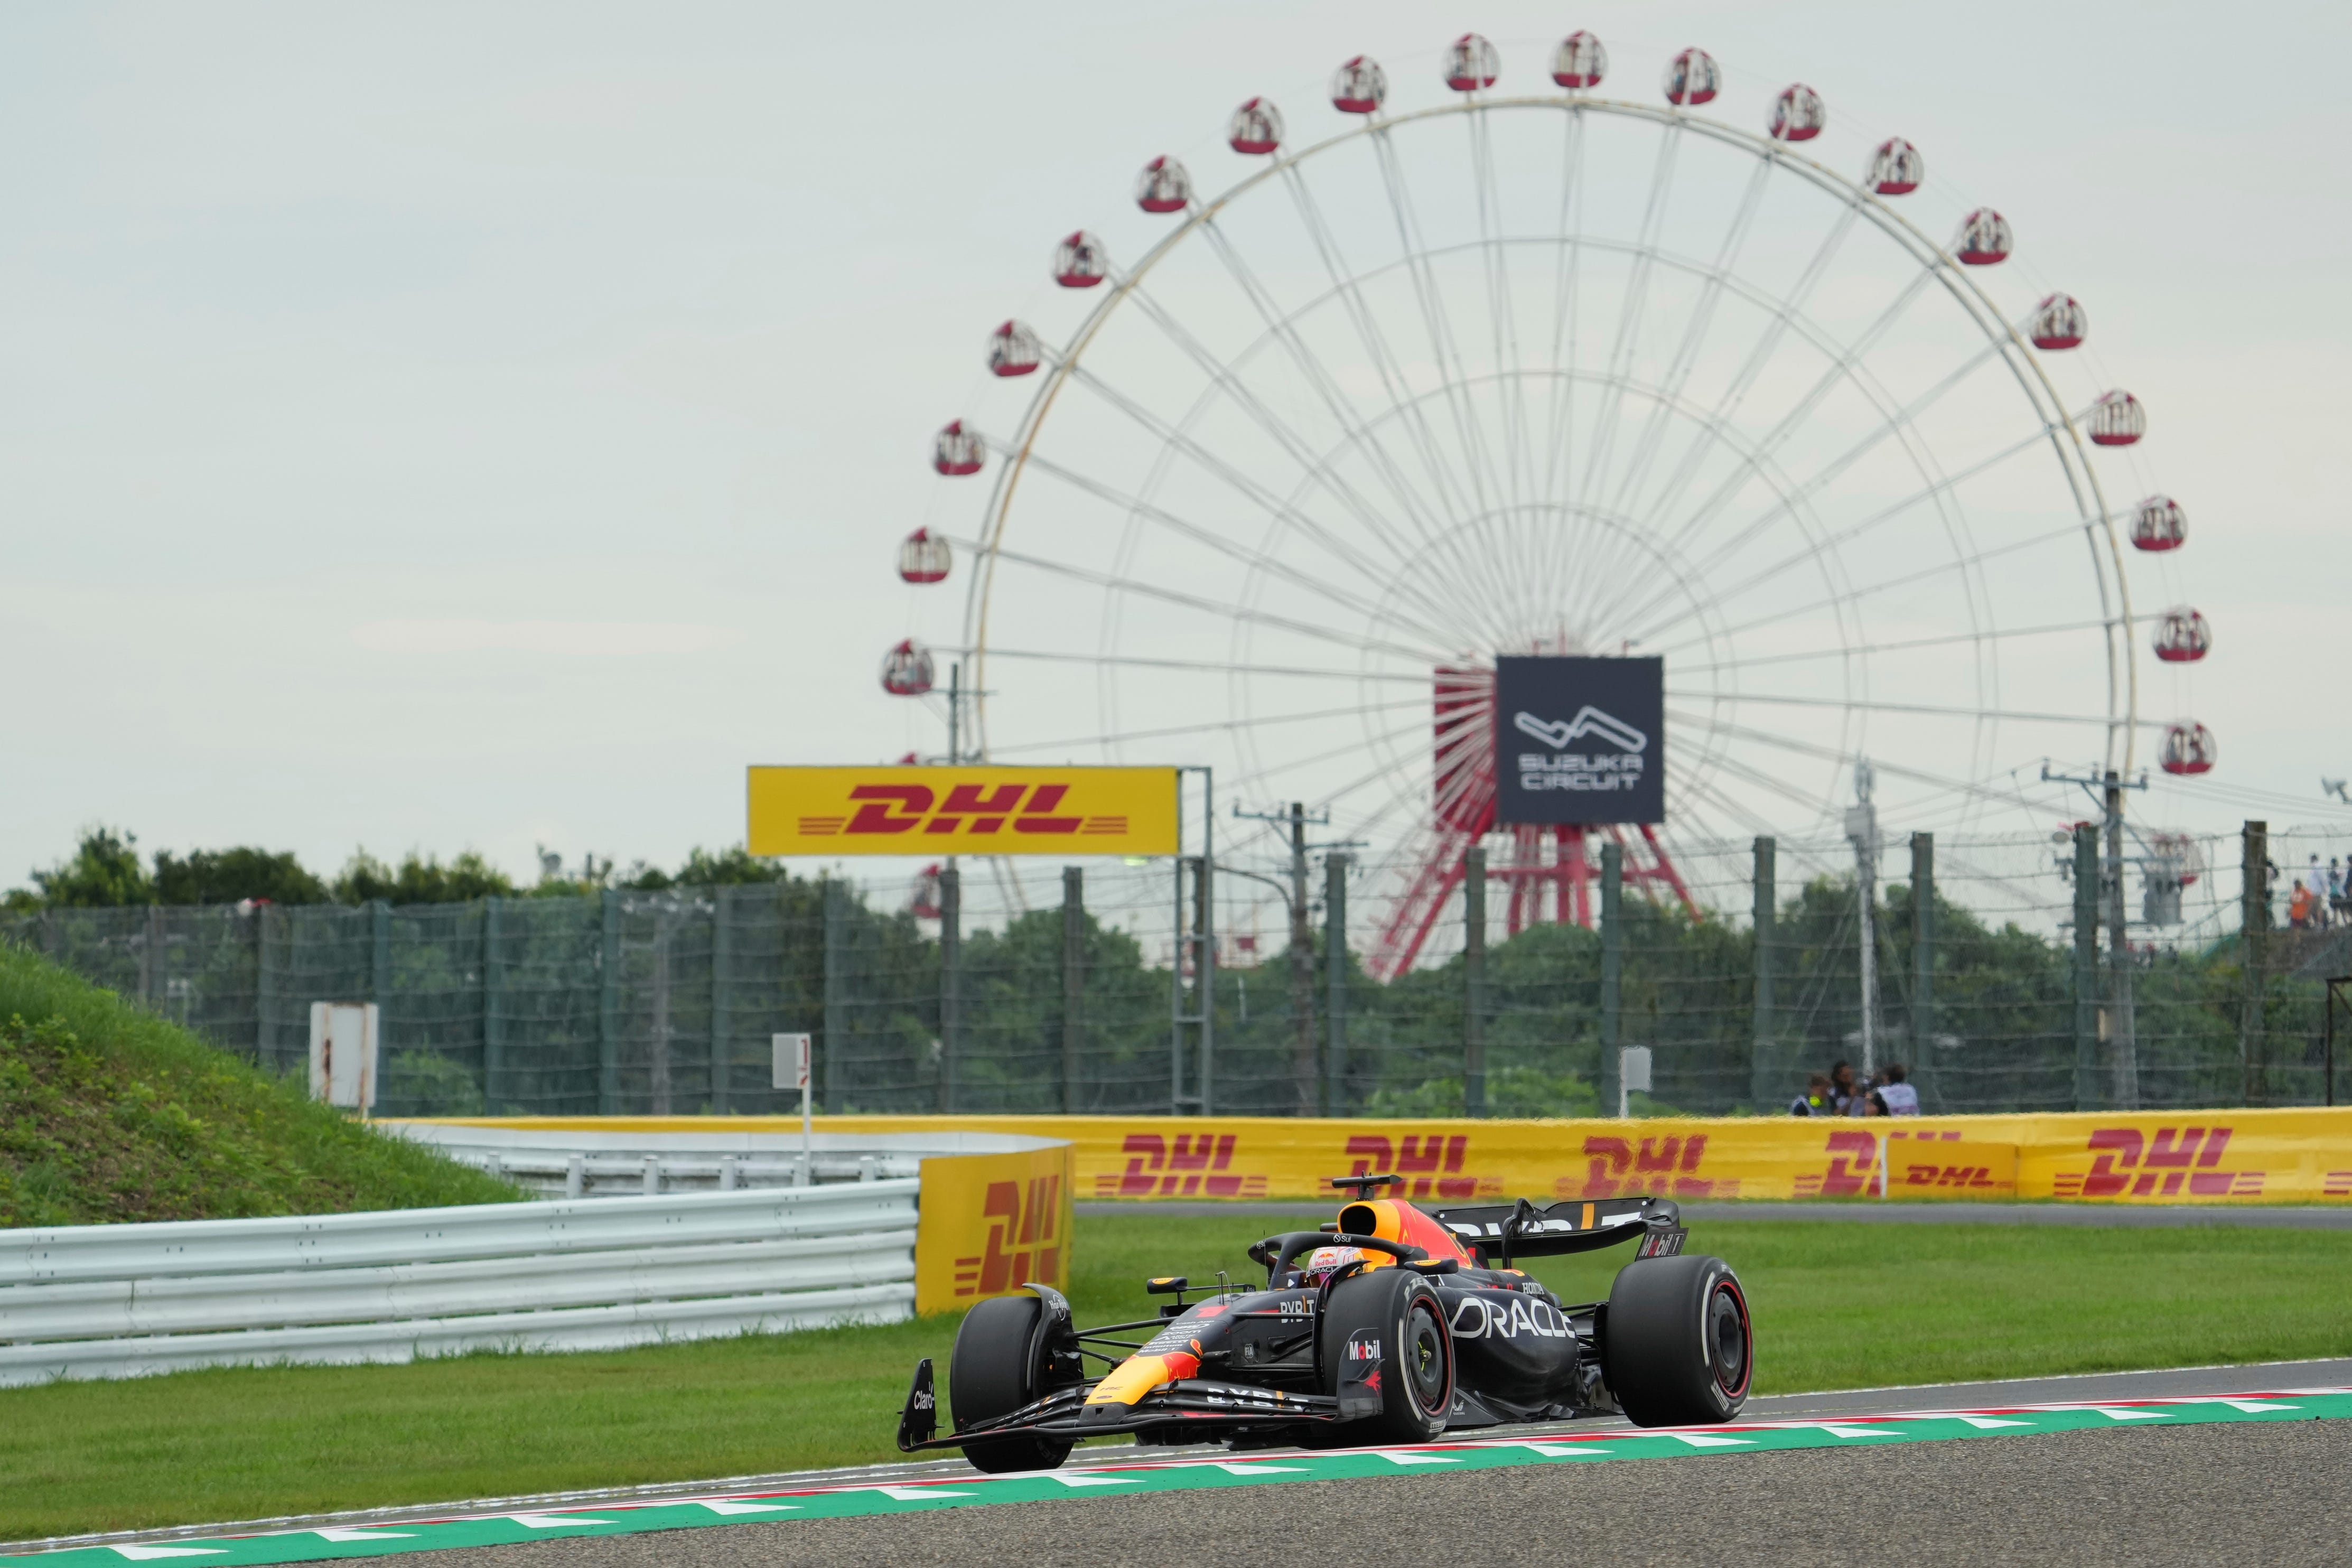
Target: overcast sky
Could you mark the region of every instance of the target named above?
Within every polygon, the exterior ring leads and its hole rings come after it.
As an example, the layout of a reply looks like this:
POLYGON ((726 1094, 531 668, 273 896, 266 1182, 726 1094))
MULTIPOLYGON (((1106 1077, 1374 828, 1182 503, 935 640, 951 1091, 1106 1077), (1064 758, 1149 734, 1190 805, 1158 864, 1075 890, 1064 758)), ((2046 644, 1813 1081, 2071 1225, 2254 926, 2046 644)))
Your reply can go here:
POLYGON ((926 442, 976 384, 980 336, 1036 293, 1053 236, 1120 221, 1141 159, 1213 139, 1234 102, 1265 91, 1305 117, 1338 60, 1368 50, 1417 79, 1447 37, 1475 26, 1532 82, 1559 31, 1592 28, 1643 99, 1673 47, 1704 43, 1749 105, 1801 77, 1848 123, 1920 142, 1937 180, 2001 206, 2036 270, 2085 300, 2102 365, 2148 406, 2147 467, 2193 518, 2180 583, 2218 634, 2189 697, 2220 737, 2227 784, 2282 798, 2156 803, 2186 826, 2324 819, 2317 779, 2352 773, 2352 547, 2346 522, 2352 117, 2340 81, 2352 8, 2326 5, 1393 4, 604 5, 16 5, 0 12, 0 652, 12 698, 0 761, 0 886, 58 858, 85 823, 128 826, 148 849, 260 843, 332 868, 352 850, 482 851, 520 876, 536 846, 662 860, 741 837, 742 766, 757 760, 880 760, 940 740, 873 678, 908 611, 890 551, 935 500, 926 442))

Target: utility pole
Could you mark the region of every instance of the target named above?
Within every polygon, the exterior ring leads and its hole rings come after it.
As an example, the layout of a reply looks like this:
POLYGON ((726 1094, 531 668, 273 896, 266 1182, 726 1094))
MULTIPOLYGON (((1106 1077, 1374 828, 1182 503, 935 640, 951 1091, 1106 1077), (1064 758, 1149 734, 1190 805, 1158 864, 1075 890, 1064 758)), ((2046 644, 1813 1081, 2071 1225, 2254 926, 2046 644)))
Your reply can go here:
POLYGON ((1328 809, 1309 816, 1302 802, 1269 812, 1244 811, 1236 804, 1234 816, 1267 822, 1287 828, 1291 863, 1288 893, 1290 921, 1289 960, 1293 1045, 1293 1068, 1297 1115, 1316 1115, 1320 1093, 1312 963, 1312 933, 1307 889, 1307 847, 1305 830, 1309 824, 1321 825, 1329 821, 1328 809))
POLYGON ((1854 771, 1857 805, 1846 813, 1846 831, 1856 853, 1859 941, 1860 1043, 1863 1074, 1866 1079, 1874 1071, 1876 979, 1875 963, 1874 898, 1877 823, 1872 801, 1873 771, 1866 759, 1857 759, 1854 771))
POLYGON ((2137 1110, 2140 1102, 2131 963, 2126 933, 2126 898, 2123 865, 2123 784, 2117 773, 2108 769, 2104 777, 2106 842, 2106 892, 2108 896, 2114 1016, 2115 1106, 2120 1110, 2137 1110))
MULTIPOLYGON (((2053 773, 2044 763, 2042 781, 2079 784, 2102 802, 2106 852, 2100 879, 2107 908, 2109 957, 2108 1002, 2105 1017, 2111 1074, 2111 1108, 2128 1111, 2139 1108, 2139 1088, 2125 893, 2123 791, 2148 787, 2145 773, 2137 781, 2126 781, 2113 768, 2090 776, 2053 773)), ((2077 897, 2078 921, 2084 911, 2084 900, 2078 885, 2077 897)))

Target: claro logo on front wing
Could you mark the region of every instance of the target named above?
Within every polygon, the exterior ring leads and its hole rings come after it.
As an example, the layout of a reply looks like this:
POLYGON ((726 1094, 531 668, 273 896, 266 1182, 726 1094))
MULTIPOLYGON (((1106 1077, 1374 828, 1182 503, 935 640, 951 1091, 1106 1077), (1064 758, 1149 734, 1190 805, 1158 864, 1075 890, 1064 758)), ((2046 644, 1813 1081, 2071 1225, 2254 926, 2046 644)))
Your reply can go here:
POLYGON ((857 784, 846 793, 855 809, 845 816, 802 815, 797 818, 799 830, 804 836, 989 836, 1010 832, 1021 835, 1122 836, 1129 830, 1127 816, 1082 815, 1061 810, 1069 784, 1011 783, 1000 784, 961 784, 949 788, 943 802, 930 786, 913 784, 857 784))

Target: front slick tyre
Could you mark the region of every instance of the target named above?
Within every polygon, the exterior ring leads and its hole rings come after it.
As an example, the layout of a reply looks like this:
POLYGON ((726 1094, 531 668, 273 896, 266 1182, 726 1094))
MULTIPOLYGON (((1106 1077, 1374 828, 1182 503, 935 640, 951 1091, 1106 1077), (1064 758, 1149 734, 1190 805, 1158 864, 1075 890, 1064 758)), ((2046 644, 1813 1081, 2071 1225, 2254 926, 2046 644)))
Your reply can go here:
MULTIPOLYGON (((950 1410, 959 1428, 1005 1415, 1041 1396, 1045 1357, 1044 1302, 1033 1295, 995 1298, 975 1305, 961 1325, 951 1354, 949 1378, 950 1410)), ((1027 1434, 964 1444, 966 1460, 982 1472, 996 1473, 1055 1468, 1067 1458, 1073 1444, 1027 1434)))
POLYGON ((1730 1266, 1717 1258, 1692 1255, 1635 1261, 1619 1271, 1609 1296, 1602 1356, 1603 1373, 1625 1415, 1639 1426, 1714 1424, 1731 1420, 1743 1406, 1752 1383, 1752 1334, 1745 1295, 1730 1266))
POLYGON ((1320 1349, 1325 1393, 1348 1397, 1351 1343, 1361 1352, 1376 1349, 1377 1378, 1367 1378, 1359 1362, 1354 1396, 1378 1390, 1379 1410, 1321 1430, 1312 1447, 1427 1442, 1444 1432, 1454 1393, 1455 1363, 1450 1331, 1435 1290, 1427 1279, 1400 1266, 1365 1271, 1341 1279, 1332 1291, 1323 1317, 1320 1349))

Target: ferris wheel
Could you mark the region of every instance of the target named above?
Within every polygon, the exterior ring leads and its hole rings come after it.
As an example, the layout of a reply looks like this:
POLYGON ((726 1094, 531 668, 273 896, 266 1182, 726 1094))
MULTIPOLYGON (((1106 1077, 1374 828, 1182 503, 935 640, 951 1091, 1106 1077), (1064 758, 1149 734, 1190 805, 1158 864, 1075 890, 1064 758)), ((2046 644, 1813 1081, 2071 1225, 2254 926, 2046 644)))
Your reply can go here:
MULTIPOLYGON (((1846 169, 1822 155, 1825 100, 1801 83, 1771 96, 1753 131, 1715 117, 1724 73, 1703 49, 1673 55, 1655 99, 1602 96, 1612 68, 1600 39, 1576 32, 1522 92, 1486 38, 1466 34, 1444 51, 1420 106, 1398 102, 1378 61, 1347 59, 1305 134, 1264 97, 1234 110, 1217 159, 1234 177, 1214 195, 1176 155, 1151 157, 1132 191, 1147 230, 1129 245, 1078 228, 1050 246, 1052 284, 1034 321, 1006 320, 986 338, 987 394, 934 437, 932 466, 956 487, 945 516, 903 541, 898 571, 934 605, 930 641, 959 653, 972 700, 966 753, 1001 762, 1210 763, 1223 796, 1324 807, 1384 876, 1367 962, 1384 976, 1412 965, 1460 888, 1472 846, 1507 892, 1507 924, 1589 920, 1597 842, 1615 837, 1629 882, 1688 903, 1677 847, 1835 828, 1859 773, 1876 776, 1880 812, 1958 827, 2033 808, 2018 770, 2048 756, 2195 774, 2213 765, 2214 739, 2193 720, 2143 720, 2139 658, 2201 659, 2211 632, 2188 605, 2136 619, 2127 566, 2186 542, 2183 509, 2099 468, 2146 434, 2143 405, 2079 368, 2089 313, 2074 296, 2017 284, 2012 226, 1989 206, 1929 228, 1925 154, 1901 136, 1861 139, 1846 169), (1664 660, 1665 822, 1654 827, 1507 827, 1495 819, 1496 660, 1531 653, 1664 660)), ((885 660, 885 687, 919 696, 937 679, 932 647, 908 637, 885 660)))

